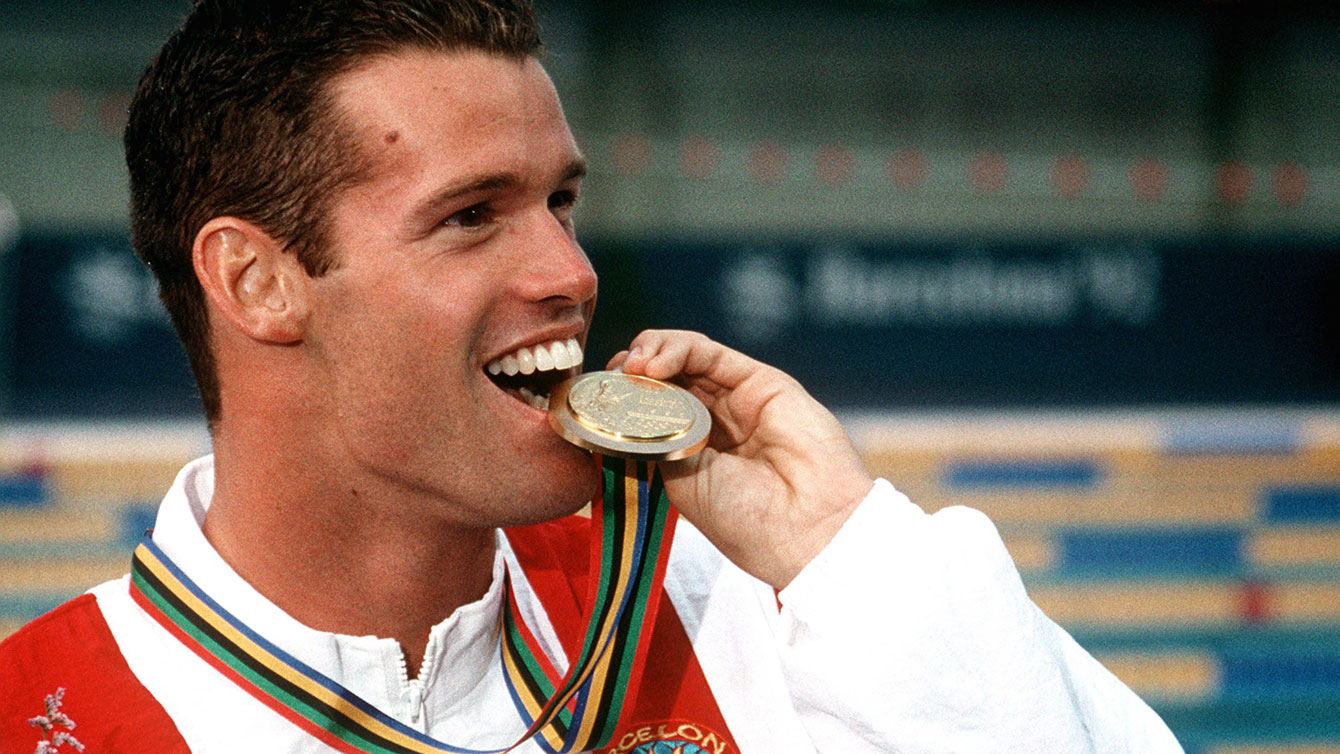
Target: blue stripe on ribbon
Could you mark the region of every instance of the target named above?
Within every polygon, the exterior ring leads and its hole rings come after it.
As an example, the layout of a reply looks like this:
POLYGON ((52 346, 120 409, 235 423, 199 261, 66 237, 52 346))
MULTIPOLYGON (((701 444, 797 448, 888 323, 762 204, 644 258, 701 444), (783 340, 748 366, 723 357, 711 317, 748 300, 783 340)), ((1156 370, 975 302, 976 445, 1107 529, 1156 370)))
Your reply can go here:
POLYGON ((261 647, 303 675, 327 689, 352 705, 395 731, 429 746, 460 754, 496 754, 506 749, 481 750, 453 747, 419 732, 384 714, 350 690, 294 657, 253 631, 200 589, 150 538, 146 537, 142 543, 169 572, 192 594, 204 603, 227 623, 261 647))

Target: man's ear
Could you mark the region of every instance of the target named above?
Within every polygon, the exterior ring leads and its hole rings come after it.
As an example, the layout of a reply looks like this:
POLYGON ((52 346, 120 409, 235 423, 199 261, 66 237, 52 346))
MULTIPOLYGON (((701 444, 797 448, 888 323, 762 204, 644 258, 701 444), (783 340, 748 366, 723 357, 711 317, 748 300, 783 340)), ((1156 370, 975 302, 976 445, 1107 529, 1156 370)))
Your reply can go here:
POLYGON ((213 306, 239 330, 255 340, 273 343, 291 343, 300 340, 304 335, 312 294, 310 278, 294 253, 285 251, 284 245, 248 221, 229 216, 212 218, 197 232, 192 251, 195 272, 213 306))

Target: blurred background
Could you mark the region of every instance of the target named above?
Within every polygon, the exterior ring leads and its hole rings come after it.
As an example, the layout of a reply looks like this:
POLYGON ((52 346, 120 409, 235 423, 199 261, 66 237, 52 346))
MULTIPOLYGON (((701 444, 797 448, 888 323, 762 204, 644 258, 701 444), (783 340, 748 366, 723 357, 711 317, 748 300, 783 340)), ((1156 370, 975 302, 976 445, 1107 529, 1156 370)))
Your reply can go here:
MULTIPOLYGON (((789 371, 842 415, 872 466, 928 509, 968 503, 995 519, 1036 601, 1159 710, 1192 754, 1321 754, 1340 751, 1340 8, 1319 4, 1183 0, 1088 2, 904 0, 702 3, 539 0, 551 71, 592 169, 579 213, 578 231, 603 281, 587 365, 599 365, 642 327, 693 327, 789 371)), ((192 382, 149 275, 129 251, 120 133, 135 78, 185 12, 184 2, 4 0, 0 7, 0 636, 96 582, 119 575, 178 466, 209 449, 192 382)))

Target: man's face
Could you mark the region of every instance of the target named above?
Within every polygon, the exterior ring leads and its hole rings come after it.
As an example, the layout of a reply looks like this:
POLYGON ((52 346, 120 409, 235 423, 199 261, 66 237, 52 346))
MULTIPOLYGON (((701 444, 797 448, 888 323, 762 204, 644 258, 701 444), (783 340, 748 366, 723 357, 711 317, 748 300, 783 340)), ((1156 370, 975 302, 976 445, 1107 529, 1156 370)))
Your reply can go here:
POLYGON ((511 377, 491 375, 489 365, 526 349, 574 340, 584 344, 595 299, 596 276, 574 236, 571 216, 584 168, 549 78, 536 60, 517 61, 473 51, 448 53, 414 51, 376 59, 334 81, 336 111, 356 136, 361 157, 371 162, 366 180, 342 192, 333 204, 330 226, 337 268, 314 281, 316 300, 306 340, 336 428, 328 439, 336 456, 350 459, 357 477, 431 499, 433 510, 420 512, 471 525, 505 525, 538 521, 569 513, 591 498, 596 479, 590 455, 562 441, 548 426, 545 412, 530 405, 517 388, 541 392, 578 367, 511 377))

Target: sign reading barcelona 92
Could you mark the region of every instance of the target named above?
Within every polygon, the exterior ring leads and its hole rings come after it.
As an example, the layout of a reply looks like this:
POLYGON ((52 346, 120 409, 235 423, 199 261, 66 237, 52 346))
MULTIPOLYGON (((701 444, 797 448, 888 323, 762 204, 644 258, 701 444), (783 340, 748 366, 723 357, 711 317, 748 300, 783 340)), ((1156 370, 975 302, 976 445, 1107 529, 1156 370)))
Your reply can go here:
MULTIPOLYGON (((585 241, 601 280, 600 301, 587 350, 587 369, 595 369, 643 328, 696 329, 789 372, 824 402, 835 407, 909 409, 952 406, 1142 406, 1233 403, 1312 404, 1340 401, 1340 242, 1126 241, 987 242, 665 242, 625 244, 585 241)), ((182 414, 199 411, 191 374, 157 298, 153 276, 134 258, 124 234, 27 235, 1 257, 0 321, 0 413, 32 416, 182 414)))
POLYGON ((1340 400, 1340 244, 1164 242, 1120 240, 1103 242, 989 243, 763 243, 642 245, 596 258, 602 281, 598 336, 611 319, 701 330, 789 372, 830 405, 905 408, 958 405, 1143 405, 1227 403, 1313 403, 1340 400), (603 284, 612 278, 645 300, 637 300, 603 284), (609 311, 614 305, 630 308, 629 316, 609 311))

